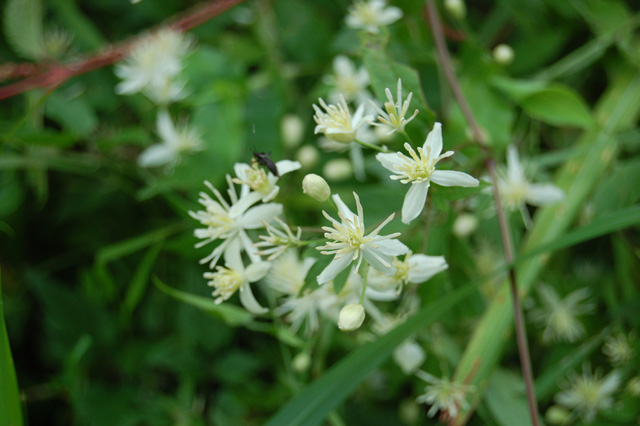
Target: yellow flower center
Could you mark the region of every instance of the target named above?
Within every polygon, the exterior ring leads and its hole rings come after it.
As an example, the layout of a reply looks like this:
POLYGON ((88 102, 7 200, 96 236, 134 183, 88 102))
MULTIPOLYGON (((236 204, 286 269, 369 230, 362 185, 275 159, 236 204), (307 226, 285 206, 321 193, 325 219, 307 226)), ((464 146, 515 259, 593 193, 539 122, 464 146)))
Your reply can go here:
POLYGON ((211 279, 209 286, 215 287, 215 291, 212 293, 215 298, 216 296, 215 303, 219 304, 223 301, 228 299, 239 289, 243 282, 243 277, 237 271, 220 266, 218 266, 215 272, 207 274, 206 277, 211 279))

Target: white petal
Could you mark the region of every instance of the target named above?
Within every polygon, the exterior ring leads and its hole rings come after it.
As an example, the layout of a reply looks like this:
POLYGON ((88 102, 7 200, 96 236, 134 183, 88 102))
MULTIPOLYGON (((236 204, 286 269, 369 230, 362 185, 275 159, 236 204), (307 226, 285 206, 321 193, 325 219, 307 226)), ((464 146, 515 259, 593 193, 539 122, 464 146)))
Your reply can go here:
POLYGON ((334 193, 333 198, 335 203, 337 207, 339 212, 341 213, 343 217, 353 220, 356 216, 346 205, 341 199, 339 195, 334 193))
POLYGON ((507 170, 508 180, 512 182, 517 182, 525 180, 524 171, 523 167, 521 166, 516 148, 510 145, 507 149, 507 170))
POLYGON ((425 353, 421 346, 413 340, 407 339, 395 349, 392 356, 394 360, 404 373, 405 374, 410 375, 414 373, 422 364, 425 361, 426 357, 425 353))
POLYGON ((352 162, 354 171, 354 175, 358 181, 364 181, 366 177, 365 170, 364 159, 361 146, 352 142, 350 150, 350 158, 352 162))
POLYGON ((414 219, 421 213, 424 207, 429 187, 429 181, 417 183, 412 183, 410 188, 405 197, 402 209, 402 222, 406 224, 410 223, 414 219))
POLYGON ((260 305, 255 298, 250 287, 249 283, 245 283, 239 290, 240 301, 247 311, 255 315, 260 315, 265 314, 268 310, 260 305))
POLYGON ((438 157, 442 151, 443 145, 442 132, 441 127, 441 123, 436 122, 432 130, 428 135, 423 146, 423 150, 427 153, 427 147, 430 147, 430 159, 434 159, 438 157))
POLYGON ((240 242, 238 238, 233 238, 228 240, 228 244, 224 250, 224 258, 226 267, 232 269, 241 273, 244 271, 244 264, 243 264, 240 252, 240 242))
POLYGON ((167 111, 162 109, 158 114, 157 121, 157 131, 163 141, 168 144, 178 146, 178 136, 175 129, 174 125, 167 111))
POLYGON ((247 172, 251 170, 251 166, 247 164, 243 163, 237 163, 235 164, 234 165, 234 171, 237 177, 242 180, 246 180, 247 172))
POLYGON ((137 164, 141 167, 154 167, 169 163, 176 159, 177 153, 166 144, 162 143, 163 144, 154 144, 143 151, 137 159, 137 164))
POLYGON ((382 290, 375 289, 368 286, 366 290, 366 298, 377 301, 392 301, 397 299, 400 297, 401 293, 397 291, 393 288, 382 290))
POLYGON ((559 188, 551 184, 530 184, 527 191, 526 200, 529 204, 537 206, 544 206, 557 203, 563 200, 564 196, 564 192, 559 188))
POLYGON ((274 203, 267 203, 251 208, 244 214, 240 220, 241 226, 246 229, 256 229, 263 226, 263 222, 270 223, 274 218, 282 213, 284 207, 280 204, 274 203))
POLYGON ((258 250, 255 246, 252 240, 251 240, 243 229, 240 229, 238 235, 242 245, 249 258, 252 263, 259 262, 261 261, 261 257, 257 254, 258 250))
POLYGON ((335 57, 333 62, 334 72, 339 76, 348 76, 355 73, 355 69, 353 64, 345 55, 339 55, 335 57))
POLYGON ((319 285, 323 284, 332 280, 351 263, 353 258, 351 253, 345 253, 342 257, 338 258, 335 257, 316 279, 319 285))
POLYGON ((291 172, 297 170, 301 168, 301 164, 297 161, 285 160, 281 160, 276 163, 276 167, 280 176, 291 172))
POLYGON ((363 250, 364 258, 373 268, 384 274, 389 275, 393 274, 396 269, 391 266, 392 260, 392 256, 384 254, 378 250, 372 249, 367 247, 363 250))
MULTIPOLYGON (((359 123, 363 120, 364 116, 365 105, 361 104, 357 109, 354 114, 352 119, 352 123, 354 127, 357 127, 359 123)), ((368 119, 370 120, 373 118, 371 117, 368 119)), ((354 128, 355 131, 358 128, 354 128)))
POLYGON ((251 264, 246 268, 245 272, 245 276, 249 282, 255 282, 263 278, 266 274, 271 266, 270 262, 259 261, 261 262, 256 262, 251 264))
POLYGON ((378 245, 378 251, 386 255, 395 256, 404 254, 409 253, 410 249, 403 243, 396 239, 389 239, 381 241, 375 243, 378 245))
POLYGON ((442 256, 429 256, 421 254, 415 254, 410 257, 408 261, 409 269, 408 271, 409 281, 416 284, 421 283, 426 281, 436 274, 447 269, 448 265, 444 257, 442 256))
MULTIPOLYGON (((261 194, 253 192, 242 197, 234 204, 230 208, 228 213, 230 217, 235 218, 241 215, 251 206, 261 199, 261 194)), ((231 197, 231 192, 229 192, 233 203, 233 197, 231 197)), ((233 192, 235 194, 235 188, 233 192)))
POLYGON ((479 181, 475 178, 468 174, 462 172, 447 170, 437 170, 432 173, 431 177, 431 181, 440 185, 448 187, 452 186, 471 187, 476 187, 479 185, 479 181))
POLYGON ((395 172, 397 171, 396 167, 401 165, 405 162, 398 155, 397 153, 380 153, 376 155, 376 159, 380 162, 383 167, 390 171, 395 172))

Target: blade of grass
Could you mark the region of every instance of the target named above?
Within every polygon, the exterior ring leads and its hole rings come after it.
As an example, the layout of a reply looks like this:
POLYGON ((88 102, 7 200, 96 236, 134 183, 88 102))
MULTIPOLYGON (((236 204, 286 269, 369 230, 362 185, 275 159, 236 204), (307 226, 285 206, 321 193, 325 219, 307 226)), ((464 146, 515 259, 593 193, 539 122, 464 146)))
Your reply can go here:
POLYGON ((291 401, 276 413, 266 425, 271 426, 294 426, 298 425, 311 426, 321 424, 328 414, 346 399, 362 380, 390 356, 395 347, 417 330, 438 319, 449 310, 461 302, 475 291, 475 285, 469 284, 461 288, 433 303, 424 307, 420 312, 387 334, 370 343, 360 347, 344 358, 304 389, 291 401))
POLYGON ((5 426, 21 426, 23 422, 17 379, 9 342, 8 334, 5 326, 3 308, 1 285, 0 286, 0 425, 5 426))
POLYGON ((141 261, 129 285, 123 304, 123 310, 129 314, 131 314, 140 301, 148 285, 152 268, 163 245, 164 241, 163 239, 149 249, 141 261))

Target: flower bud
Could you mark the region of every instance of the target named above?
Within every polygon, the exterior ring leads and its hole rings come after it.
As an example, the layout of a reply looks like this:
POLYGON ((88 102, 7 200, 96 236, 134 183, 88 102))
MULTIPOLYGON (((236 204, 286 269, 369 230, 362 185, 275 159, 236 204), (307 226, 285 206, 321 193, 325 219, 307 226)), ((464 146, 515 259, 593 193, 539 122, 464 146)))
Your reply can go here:
POLYGON ((356 304, 352 303, 344 306, 339 313, 338 324, 339 329, 343 331, 352 331, 357 329, 361 326, 363 322, 365 317, 365 313, 364 308, 361 304, 356 304))
POLYGON ((292 366, 293 370, 299 373, 303 373, 308 370, 311 364, 311 358, 308 352, 300 352, 293 358, 292 362, 292 366))
POLYGON ((327 200, 331 196, 331 191, 329 186, 325 179, 320 176, 316 174, 307 174, 304 178, 302 184, 303 192, 312 198, 318 201, 323 202, 327 200))
POLYGON ((350 161, 346 159, 339 158, 328 161, 325 165, 323 169, 323 174, 328 179, 332 181, 338 181, 345 180, 352 176, 353 172, 353 167, 350 162, 350 161))
POLYGON ((312 168, 318 161, 319 157, 318 150, 314 146, 310 145, 304 145, 297 151, 296 156, 296 160, 300 162, 303 168, 308 169, 312 168))
POLYGON ((466 6, 463 0, 445 0, 444 6, 448 13, 453 17, 457 19, 463 19, 466 15, 466 6))
POLYGON ((295 147, 300 144, 302 140, 304 132, 304 124, 301 118, 294 114, 286 114, 282 119, 280 126, 281 133, 283 142, 286 147, 291 148, 295 147))
POLYGON ((500 65, 506 66, 512 63, 514 59, 514 52, 512 48, 508 45, 504 44, 498 44, 493 50, 493 57, 495 62, 500 65))
POLYGON ((557 405, 553 405, 547 410, 545 414, 545 418, 548 424, 553 425, 560 425, 565 424, 571 414, 564 407, 557 405))
POLYGON ((453 234, 459 238, 465 238, 472 234, 477 228, 478 224, 478 220, 473 214, 467 213, 463 213, 458 216, 454 222, 453 227, 453 234))

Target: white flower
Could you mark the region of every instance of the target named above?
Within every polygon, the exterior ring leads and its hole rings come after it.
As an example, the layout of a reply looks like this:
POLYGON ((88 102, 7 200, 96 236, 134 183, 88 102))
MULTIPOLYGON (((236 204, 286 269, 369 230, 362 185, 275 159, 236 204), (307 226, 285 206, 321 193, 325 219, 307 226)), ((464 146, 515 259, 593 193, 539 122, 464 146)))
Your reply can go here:
POLYGON ((362 324, 365 318, 365 311, 363 305, 361 304, 352 303, 347 305, 342 308, 339 314, 338 321, 338 328, 343 331, 353 331, 359 328, 362 324))
POLYGON ((506 208, 514 210, 519 209, 523 210, 525 203, 537 206, 544 206, 560 202, 564 197, 563 191, 557 187, 551 184, 532 184, 526 179, 524 169, 519 160, 517 151, 513 146, 509 146, 507 150, 507 170, 506 175, 500 175, 498 181, 498 187, 501 199, 506 208))
POLYGON ((162 141, 149 147, 140 154, 137 162, 140 167, 154 167, 162 165, 166 165, 170 168, 176 165, 179 161, 181 154, 187 152, 194 152, 202 149, 202 142, 200 133, 194 129, 190 129, 186 123, 184 123, 175 127, 167 111, 159 111, 157 119, 157 131, 162 141))
POLYGON ((605 377, 601 377, 599 373, 592 374, 591 369, 586 366, 583 370, 583 375, 573 377, 570 386, 555 396, 555 401, 560 404, 568 408, 573 409, 572 417, 578 416, 586 423, 591 423, 595 418, 598 411, 612 407, 614 401, 612 395, 618 388, 620 384, 620 374, 615 370, 611 372, 605 377))
POLYGON ((412 98, 412 92, 410 92, 406 100, 402 103, 402 92, 401 79, 398 79, 397 92, 397 102, 395 102, 389 88, 384 89, 388 100, 384 104, 384 111, 371 100, 371 104, 375 107, 379 114, 377 118, 381 123, 371 122, 372 125, 390 128, 389 135, 397 131, 404 131, 406 124, 415 118, 419 111, 416 109, 411 117, 407 119, 405 118, 412 98))
POLYGON ((453 419, 458 415, 458 411, 462 408, 467 410, 468 406, 466 399, 467 394, 476 390, 472 385, 466 385, 454 382, 445 377, 439 379, 421 370, 416 372, 416 376, 430 384, 425 387, 425 393, 416 399, 417 402, 432 405, 427 414, 431 418, 439 411, 441 412, 440 416, 442 420, 453 419))
POLYGON ((276 312, 281 315, 286 315, 285 319, 291 323, 291 328, 295 333, 306 320, 306 326, 305 334, 309 335, 318 330, 320 313, 326 313, 328 309, 336 303, 337 297, 331 291, 331 286, 323 286, 313 291, 308 291, 300 296, 300 292, 305 282, 305 278, 309 270, 316 260, 312 258, 306 258, 300 261, 295 250, 287 250, 282 255, 272 262, 272 266, 265 277, 265 281, 269 287, 286 296, 276 312))
POLYGON ((209 181, 203 182, 216 196, 217 202, 204 192, 200 192, 198 201, 206 208, 197 212, 189 211, 189 215, 207 227, 194 230, 194 235, 203 241, 196 244, 196 249, 219 239, 223 240, 213 251, 210 255, 201 260, 200 263, 210 262, 210 268, 214 267, 229 245, 238 240, 252 262, 259 262, 260 258, 252 242, 244 230, 260 228, 271 221, 282 212, 282 205, 274 203, 263 204, 255 207, 250 207, 261 199, 260 194, 255 192, 247 192, 238 199, 231 177, 227 174, 227 182, 229 186, 228 193, 232 204, 227 203, 220 193, 209 181))
POLYGON ((623 334, 619 334, 616 336, 608 336, 606 339, 605 344, 602 350, 603 352, 608 358, 611 364, 615 366, 620 366, 629 362, 632 358, 635 352, 630 342, 631 338, 623 334))
POLYGON ((383 0, 374 0, 366 1, 356 0, 351 8, 349 8, 349 14, 346 19, 347 26, 356 29, 364 29, 370 32, 379 33, 379 27, 387 26, 400 19, 403 15, 402 10, 392 6, 386 7, 386 2, 383 0))
POLYGON ((420 214, 424 207, 429 187, 431 182, 444 186, 478 187, 480 181, 465 173, 448 170, 436 170, 435 167, 437 162, 454 154, 452 150, 441 154, 443 146, 441 127, 441 123, 435 123, 433 130, 429 133, 422 148, 418 148, 417 154, 407 142, 404 146, 411 156, 410 158, 400 152, 394 153, 378 153, 375 158, 388 170, 394 173, 389 177, 394 180, 399 180, 404 184, 411 183, 411 186, 405 198, 402 209, 402 222, 408 224, 420 214))
POLYGON ((393 289, 397 296, 405 284, 410 283, 417 284, 425 282, 438 273, 448 269, 448 264, 443 256, 430 256, 422 254, 415 254, 407 253, 403 261, 393 257, 392 265, 393 271, 392 275, 385 275, 375 271, 370 270, 368 277, 371 288, 367 290, 373 293, 393 289))
POLYGON ((204 273, 204 277, 209 280, 208 285, 215 288, 212 294, 216 298, 214 303, 219 304, 228 299, 238 290, 240 293, 240 300, 243 306, 250 312, 257 315, 266 313, 267 309, 261 306, 255 298, 250 287, 250 283, 255 282, 263 278, 269 269, 271 263, 259 261, 251 264, 245 268, 241 258, 239 241, 233 240, 229 245, 224 254, 225 267, 217 266, 215 272, 208 272, 204 273))
POLYGON ((367 236, 364 235, 365 229, 363 211, 358 195, 354 192, 358 215, 354 214, 345 204, 337 194, 333 194, 333 199, 338 209, 338 213, 341 223, 337 221, 323 211, 323 215, 332 223, 333 227, 323 227, 325 238, 335 240, 325 243, 327 244, 316 249, 321 250, 327 250, 320 253, 327 255, 335 255, 331 262, 316 279, 320 285, 333 279, 357 258, 356 274, 364 258, 371 266, 383 272, 391 273, 392 256, 408 253, 409 249, 402 243, 395 239, 401 233, 396 233, 384 236, 378 235, 381 229, 392 220, 395 214, 392 214, 367 236))
POLYGON ((335 105, 327 105, 321 97, 319 103, 325 111, 324 113, 317 105, 313 105, 315 112, 314 119, 317 124, 314 134, 323 133, 327 138, 344 144, 354 141, 358 129, 366 122, 372 118, 369 116, 364 117, 364 105, 360 105, 352 118, 344 97, 340 96, 339 102, 335 105))
POLYGON ((269 236, 260 235, 259 238, 261 241, 254 244, 255 247, 269 247, 256 253, 263 256, 265 255, 269 255, 268 260, 270 261, 275 259, 283 253, 284 253, 287 248, 300 245, 302 229, 298 227, 296 235, 293 234, 290 228, 287 224, 277 217, 273 218, 280 226, 282 230, 277 229, 276 227, 265 223, 265 227, 269 236))
MULTIPOLYGON (((232 179, 234 183, 245 185, 262 196, 262 201, 267 202, 273 200, 279 192, 279 188, 276 184, 279 178, 270 171, 265 171, 254 158, 250 165, 243 163, 235 163, 234 168, 237 178, 232 179)), ((286 160, 282 160, 275 163, 279 175, 281 176, 301 168, 301 164, 296 161, 286 160)))
POLYGON ((182 89, 185 84, 175 80, 182 69, 182 59, 189 53, 193 39, 180 32, 170 29, 163 29, 140 40, 133 46, 126 59, 120 64, 116 66, 115 72, 123 81, 117 85, 116 90, 117 94, 131 94, 139 92, 143 92, 153 100, 165 103, 180 99, 184 96, 182 89))
POLYGON ((562 299, 552 287, 542 284, 536 288, 544 307, 533 311, 532 318, 536 321, 545 325, 545 329, 543 333, 543 339, 545 342, 562 340, 562 341, 573 342, 577 341, 584 333, 584 327, 580 322, 576 316, 588 313, 592 311, 593 305, 589 303, 582 303, 589 297, 589 292, 587 288, 582 288, 574 291, 562 299))
POLYGON ((324 81, 328 84, 334 86, 335 90, 330 95, 330 100, 336 103, 340 101, 341 94, 347 102, 365 103, 371 97, 366 89, 369 84, 369 75, 367 71, 364 67, 357 69, 351 60, 343 55, 338 55, 333 62, 334 75, 325 76, 324 81))

